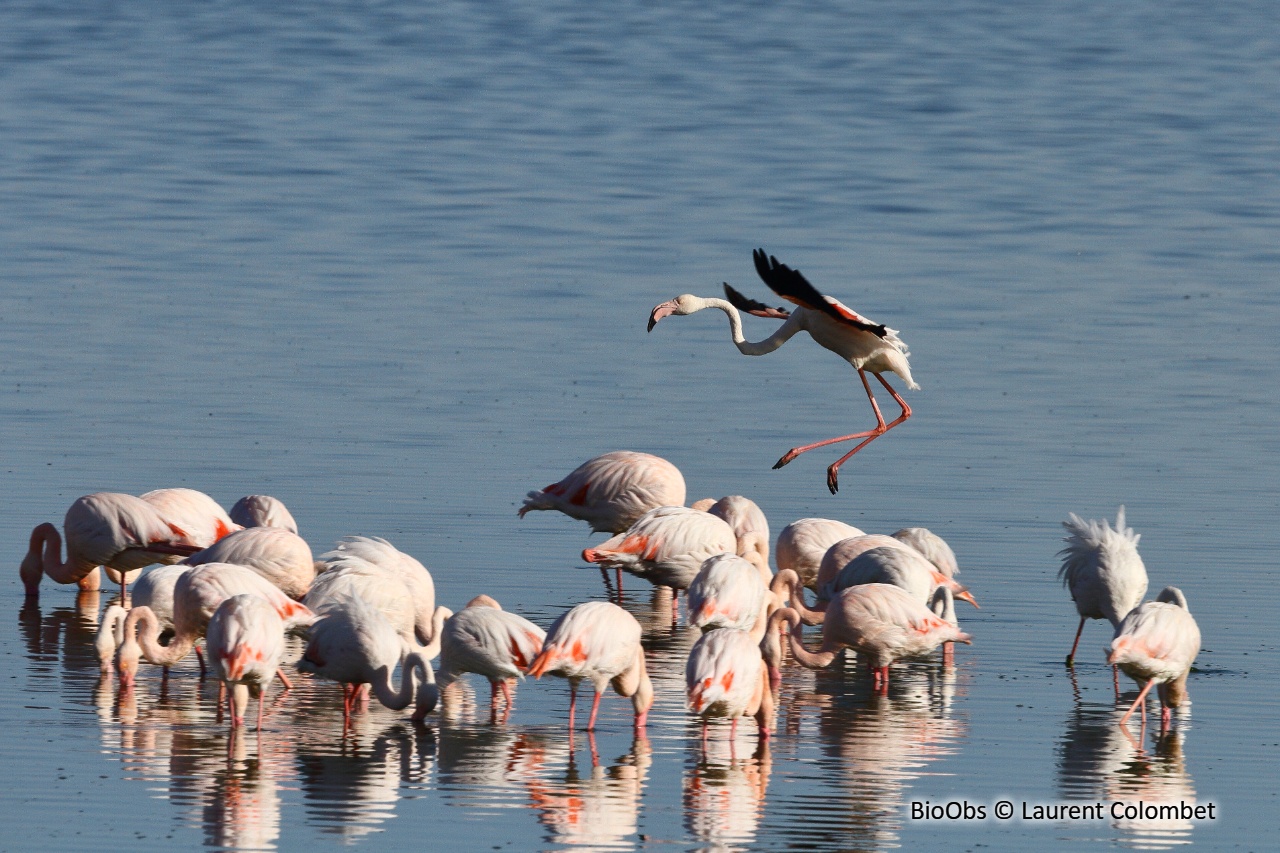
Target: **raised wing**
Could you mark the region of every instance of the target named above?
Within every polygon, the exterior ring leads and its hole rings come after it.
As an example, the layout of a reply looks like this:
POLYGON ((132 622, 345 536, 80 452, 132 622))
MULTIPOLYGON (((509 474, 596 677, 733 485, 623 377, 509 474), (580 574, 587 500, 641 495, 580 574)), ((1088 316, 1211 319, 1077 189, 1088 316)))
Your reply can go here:
POLYGON ((734 289, 726 282, 723 286, 728 301, 739 310, 756 316, 783 319, 789 317, 789 312, 783 307, 773 308, 763 303, 749 298, 734 289))
POLYGON ((766 255, 763 249, 753 250, 753 258, 758 275, 773 291, 786 300, 806 308, 823 313, 841 322, 885 338, 888 333, 885 325, 872 323, 833 298, 822 294, 799 272, 777 261, 776 257, 766 255))

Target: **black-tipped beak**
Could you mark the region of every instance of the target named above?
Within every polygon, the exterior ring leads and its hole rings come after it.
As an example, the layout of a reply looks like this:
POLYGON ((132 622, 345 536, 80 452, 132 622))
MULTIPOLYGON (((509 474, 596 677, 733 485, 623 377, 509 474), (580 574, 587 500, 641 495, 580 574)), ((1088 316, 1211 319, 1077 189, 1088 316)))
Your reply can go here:
POLYGON ((648 322, 647 331, 651 332, 659 320, 674 313, 676 306, 674 301, 669 301, 656 306, 652 311, 648 322))

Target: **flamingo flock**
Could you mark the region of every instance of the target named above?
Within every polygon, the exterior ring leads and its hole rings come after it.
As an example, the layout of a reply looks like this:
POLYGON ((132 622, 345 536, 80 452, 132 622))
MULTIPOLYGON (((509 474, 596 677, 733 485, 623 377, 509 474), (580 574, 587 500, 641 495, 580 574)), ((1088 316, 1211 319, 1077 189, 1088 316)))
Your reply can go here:
MULTIPOLYGON (((554 484, 528 494, 517 514, 555 510, 611 537, 581 552, 582 559, 616 575, 617 601, 587 600, 565 609, 546 630, 478 590, 456 613, 438 603, 434 578, 423 563, 383 538, 349 535, 317 558, 284 503, 267 495, 246 495, 227 513, 209 496, 190 489, 161 489, 139 496, 99 491, 72 502, 61 530, 49 522, 35 526, 19 574, 29 600, 38 597, 42 578, 96 590, 101 570, 120 585, 119 600, 104 611, 94 649, 105 673, 118 672, 122 692, 133 689, 142 662, 168 669, 204 644, 201 668, 219 681, 232 728, 243 726, 250 698, 258 699, 257 726, 263 728, 265 695, 275 679, 289 693, 289 669, 340 683, 344 729, 372 695, 392 711, 413 707, 411 722, 423 724, 442 694, 470 673, 491 684, 491 723, 506 723, 514 706, 515 681, 556 675, 569 681, 568 726, 575 729, 577 689, 587 680, 595 691, 586 730, 595 730, 607 688, 632 702, 634 731, 643 733, 656 698, 639 621, 622 600, 623 571, 671 591, 672 623, 680 621, 680 591, 686 592, 686 623, 703 631, 686 660, 687 709, 701 722, 704 751, 711 718, 728 720, 731 740, 740 716, 753 718, 761 742, 771 738, 783 666, 828 667, 842 654, 866 664, 874 693, 888 694, 893 664, 944 649, 943 667, 955 665, 950 645, 974 641, 960 626, 954 601, 978 602, 958 580, 957 557, 945 541, 924 527, 905 527, 890 535, 870 534, 836 519, 804 518, 789 523, 772 544, 766 515, 741 494, 686 503, 686 484, 675 464, 651 454, 618 450, 589 459, 554 484), (302 637, 302 657, 286 662, 289 634, 302 637), (804 626, 822 626, 816 651, 804 641, 804 626)), ((1067 665, 1072 667, 1086 620, 1107 619, 1114 628, 1106 662, 1144 685, 1118 724, 1123 727, 1157 685, 1163 730, 1187 697, 1187 680, 1201 641, 1184 593, 1171 586, 1143 605, 1147 576, 1122 507, 1114 524, 1069 517, 1060 575, 1081 617, 1067 665)), ((911 409, 881 374, 891 373, 915 390, 906 346, 896 333, 818 292, 800 273, 757 249, 754 267, 767 286, 798 308, 790 312, 750 300, 725 284, 727 300, 682 295, 651 310, 649 330, 664 318, 715 308, 728 315, 733 342, 746 355, 768 354, 801 331, 848 362, 858 374, 877 421, 874 428, 791 448, 774 467, 782 467, 803 453, 835 443, 861 440, 828 468, 827 486, 836 493, 839 468, 863 447, 911 417, 911 409), (743 313, 786 321, 758 344, 743 339, 743 313), (886 423, 867 377, 872 375, 902 408, 900 416, 886 423)))

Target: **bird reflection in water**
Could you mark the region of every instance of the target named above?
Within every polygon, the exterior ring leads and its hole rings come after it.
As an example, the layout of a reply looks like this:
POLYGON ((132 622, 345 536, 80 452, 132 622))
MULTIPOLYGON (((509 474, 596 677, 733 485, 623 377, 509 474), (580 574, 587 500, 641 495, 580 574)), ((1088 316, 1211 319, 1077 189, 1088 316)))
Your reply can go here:
POLYGON ((44 612, 36 599, 27 599, 19 611, 19 626, 28 657, 35 665, 59 660, 68 674, 83 673, 86 677, 77 683, 92 683, 91 673, 99 669, 93 644, 97 634, 99 608, 103 602, 103 594, 96 591, 78 591, 73 607, 61 606, 51 608, 44 612))
POLYGON ((685 774, 683 795, 685 829, 700 844, 716 851, 747 850, 755 840, 762 817, 771 768, 771 755, 768 741, 760 741, 753 756, 745 759, 732 759, 728 741, 713 739, 705 755, 699 750, 700 759, 685 774))
POLYGON ((600 764, 594 734, 588 732, 591 760, 589 774, 580 775, 577 762, 571 753, 562 781, 553 781, 546 777, 528 777, 526 784, 531 804, 538 812, 538 820, 546 829, 546 841, 552 844, 603 849, 624 847, 632 849, 638 829, 638 813, 652 758, 652 749, 647 738, 642 733, 634 739, 630 750, 607 766, 600 764))
MULTIPOLYGON (((1148 750, 1127 731, 1116 724, 1124 709, 1110 704, 1078 704, 1068 719, 1058 750, 1059 789, 1064 800, 1110 803, 1116 801, 1151 804, 1184 802, 1195 805, 1196 791, 1183 754, 1183 743, 1186 732, 1187 710, 1180 715, 1181 726, 1161 734, 1152 732, 1152 748, 1148 750)), ((1193 821, 1175 818, 1154 820, 1136 819, 1112 820, 1112 826, 1119 831, 1117 841, 1133 848, 1155 850, 1192 843, 1193 821)))

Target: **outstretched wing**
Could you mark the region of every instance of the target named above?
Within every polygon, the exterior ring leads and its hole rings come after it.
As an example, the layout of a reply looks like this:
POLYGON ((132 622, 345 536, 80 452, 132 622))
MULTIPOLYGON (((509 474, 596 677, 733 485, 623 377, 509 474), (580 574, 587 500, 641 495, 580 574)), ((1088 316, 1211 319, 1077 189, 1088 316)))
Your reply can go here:
POLYGON ((789 318, 789 312, 783 307, 773 308, 763 303, 749 298, 737 291, 725 282, 723 286, 728 301, 739 310, 756 316, 780 319, 789 318))
POLYGON ((776 257, 767 255, 762 248, 752 251, 756 269, 763 281, 777 294, 788 301, 806 308, 823 313, 841 322, 885 338, 888 333, 885 325, 872 323, 833 298, 822 294, 799 272, 777 261, 776 257))

